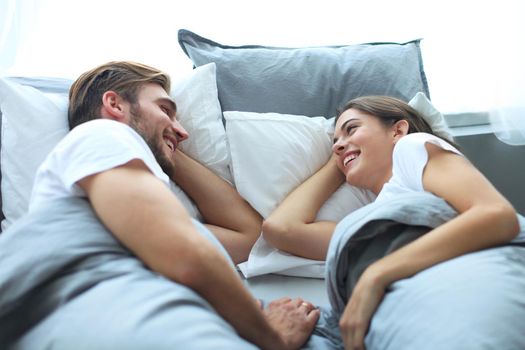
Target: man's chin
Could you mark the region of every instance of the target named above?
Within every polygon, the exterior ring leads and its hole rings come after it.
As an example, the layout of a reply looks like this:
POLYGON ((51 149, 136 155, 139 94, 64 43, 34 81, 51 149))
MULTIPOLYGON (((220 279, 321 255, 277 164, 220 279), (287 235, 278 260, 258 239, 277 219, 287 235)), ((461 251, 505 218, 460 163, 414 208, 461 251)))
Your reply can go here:
POLYGON ((173 163, 172 162, 165 159, 164 158, 161 162, 158 158, 157 160, 162 170, 170 177, 172 177, 175 171, 175 167, 173 163))
POLYGON ((171 157, 171 151, 169 155, 168 155, 160 149, 157 148, 156 153, 154 150, 154 155, 157 162, 160 166, 164 173, 165 173, 169 176, 172 177, 173 174, 175 170, 175 165, 172 158, 171 157))

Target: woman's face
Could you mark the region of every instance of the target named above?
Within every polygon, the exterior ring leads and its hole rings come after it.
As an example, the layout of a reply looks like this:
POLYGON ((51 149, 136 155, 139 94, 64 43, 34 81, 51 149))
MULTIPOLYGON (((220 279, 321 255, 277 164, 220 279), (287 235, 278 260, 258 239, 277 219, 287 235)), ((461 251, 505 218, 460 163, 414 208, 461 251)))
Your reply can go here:
POLYGON ((340 115, 335 127, 333 153, 335 153, 338 166, 345 176, 348 183, 358 187, 368 189, 377 194, 392 175, 392 153, 397 138, 394 126, 388 127, 383 124, 378 117, 355 109, 348 109, 340 115))

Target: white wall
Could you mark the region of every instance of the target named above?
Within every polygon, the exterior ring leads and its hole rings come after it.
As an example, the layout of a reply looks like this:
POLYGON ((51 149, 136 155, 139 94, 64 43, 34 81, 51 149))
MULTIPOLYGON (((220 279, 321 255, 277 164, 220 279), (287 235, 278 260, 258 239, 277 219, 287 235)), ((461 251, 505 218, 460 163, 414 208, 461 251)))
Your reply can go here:
POLYGON ((87 69, 109 60, 130 59, 156 66, 176 75, 191 69, 191 63, 184 55, 177 42, 177 29, 186 28, 220 43, 232 45, 255 44, 282 46, 338 45, 376 41, 406 41, 422 37, 423 56, 432 99, 438 108, 444 113, 487 110, 502 93, 502 87, 510 86, 507 77, 512 77, 513 65, 523 65, 512 60, 523 47, 524 27, 519 21, 525 7, 520 0, 483 1, 475 0, 443 0, 439 1, 405 0, 360 1, 350 0, 267 0, 263 1, 235 0, 200 0, 184 1, 160 0, 0 0, 1 8, 16 8, 17 14, 10 32, 4 31, 0 37, 0 49, 6 62, 6 48, 13 52, 12 46, 19 46, 11 61, 2 73, 8 75, 60 76, 74 78, 87 69))

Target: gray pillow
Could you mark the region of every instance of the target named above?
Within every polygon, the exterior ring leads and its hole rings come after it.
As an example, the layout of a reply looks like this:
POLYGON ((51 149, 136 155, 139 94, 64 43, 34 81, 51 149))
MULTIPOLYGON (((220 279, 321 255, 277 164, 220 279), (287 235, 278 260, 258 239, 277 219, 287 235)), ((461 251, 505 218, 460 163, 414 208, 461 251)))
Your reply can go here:
POLYGON ((178 32, 178 43, 196 67, 215 61, 217 68, 217 82, 222 111, 232 110, 258 112, 260 113, 271 112, 312 116, 334 117, 337 109, 352 98, 365 95, 388 95, 408 101, 418 92, 423 92, 429 97, 428 85, 423 68, 419 39, 404 43, 374 43, 354 45, 295 48, 271 47, 255 45, 237 46, 223 45, 200 36, 190 31, 182 29, 178 32))

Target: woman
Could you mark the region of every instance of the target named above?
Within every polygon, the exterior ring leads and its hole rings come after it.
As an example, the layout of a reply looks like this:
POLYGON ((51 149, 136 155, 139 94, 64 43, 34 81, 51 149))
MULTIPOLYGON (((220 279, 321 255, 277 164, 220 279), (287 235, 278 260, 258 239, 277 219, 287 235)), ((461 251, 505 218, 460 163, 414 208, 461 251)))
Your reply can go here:
POLYGON ((346 306, 339 323, 346 348, 362 348, 370 320, 390 284, 443 261, 471 252, 505 243, 513 239, 519 233, 519 224, 514 208, 460 152, 452 143, 437 135, 419 113, 402 101, 385 96, 369 96, 355 99, 346 104, 336 120, 334 137, 333 156, 325 166, 290 194, 263 224, 263 231, 266 239, 279 248, 295 254, 318 259, 324 259, 335 222, 313 222, 317 212, 324 202, 343 181, 355 186, 372 191, 377 195, 376 202, 385 200, 400 193, 426 191, 444 199, 458 212, 458 216, 394 252, 374 262, 361 275, 346 306))

